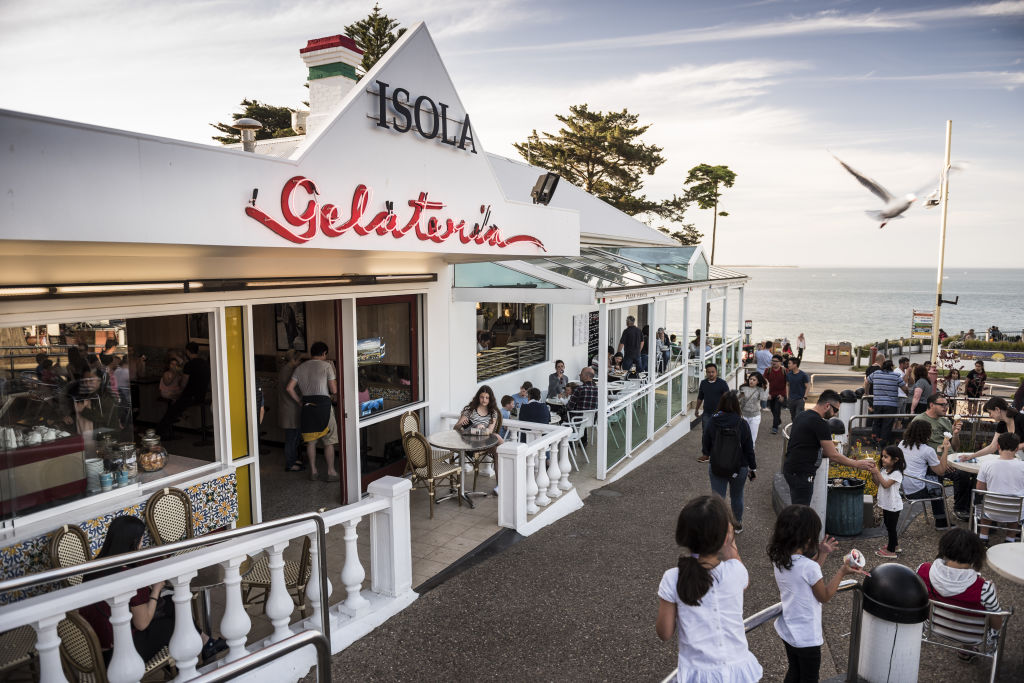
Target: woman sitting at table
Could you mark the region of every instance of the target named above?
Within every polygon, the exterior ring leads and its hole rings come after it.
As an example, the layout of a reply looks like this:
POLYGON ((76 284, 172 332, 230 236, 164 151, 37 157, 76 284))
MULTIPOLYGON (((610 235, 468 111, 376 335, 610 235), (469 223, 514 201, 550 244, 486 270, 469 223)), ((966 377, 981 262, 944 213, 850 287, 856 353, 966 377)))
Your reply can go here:
POLYGON ((567 377, 565 374, 565 363, 561 360, 555 360, 555 372, 549 375, 547 394, 546 398, 550 399, 564 395, 567 383, 567 377))
MULTIPOLYGON (((148 587, 140 588, 129 602, 133 643, 137 652, 147 662, 169 644, 175 625, 173 605, 169 600, 161 600, 160 593, 165 584, 163 580, 148 587)), ((137 517, 125 515, 115 518, 111 523, 102 547, 97 555, 97 559, 128 553, 141 549, 146 524, 137 517)), ((108 602, 101 601, 79 609, 79 613, 90 625, 98 638, 105 662, 109 664, 114 642, 113 629, 110 621, 111 608, 108 602)), ((201 662, 205 662, 227 647, 223 639, 211 639, 204 633, 200 633, 204 644, 200 656, 201 662)), ((130 569, 132 566, 124 565, 88 575, 83 580, 88 581, 130 569)))
MULTIPOLYGON (((991 397, 984 405, 983 409, 987 412, 990 418, 996 422, 995 431, 991 443, 970 455, 969 458, 976 458, 986 455, 999 452, 997 440, 1001 434, 1009 432, 1016 434, 1020 442, 1024 442, 1024 414, 1012 407, 1003 397, 991 397)), ((968 459, 966 456, 960 459, 968 459)))
MULTIPOLYGON (((497 484, 497 470, 496 447, 504 442, 497 430, 500 413, 500 409, 492 389, 487 385, 482 385, 478 390, 470 403, 463 408, 461 415, 455 425, 456 429, 472 428, 485 434, 493 434, 497 440, 497 444, 487 452, 494 459, 495 469, 495 479, 497 484)), ((497 485, 493 491, 497 496, 497 485)), ((532 389, 532 385, 527 390, 532 389)))

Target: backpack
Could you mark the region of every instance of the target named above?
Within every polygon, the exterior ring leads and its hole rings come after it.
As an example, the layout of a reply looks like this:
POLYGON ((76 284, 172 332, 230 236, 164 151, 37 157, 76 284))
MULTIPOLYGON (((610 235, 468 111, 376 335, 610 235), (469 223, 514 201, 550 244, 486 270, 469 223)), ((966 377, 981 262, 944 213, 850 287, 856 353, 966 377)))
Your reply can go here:
POLYGON ((718 429, 710 454, 710 465, 713 475, 724 478, 733 478, 743 466, 741 440, 737 427, 722 427, 718 429))

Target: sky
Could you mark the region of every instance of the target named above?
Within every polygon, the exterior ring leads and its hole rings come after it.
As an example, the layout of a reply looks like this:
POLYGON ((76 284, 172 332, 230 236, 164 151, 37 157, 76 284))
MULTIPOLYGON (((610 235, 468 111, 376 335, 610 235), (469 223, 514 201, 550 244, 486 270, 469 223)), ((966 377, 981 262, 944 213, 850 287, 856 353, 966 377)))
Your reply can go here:
MULTIPOLYGON (((723 265, 879 266, 935 267, 941 212, 916 206, 882 230, 864 212, 881 203, 835 162, 832 153, 898 195, 913 191, 935 179, 942 167, 947 119, 952 120, 952 158, 966 168, 951 175, 946 264, 957 267, 1021 267, 1019 197, 1024 177, 1024 0, 921 2, 758 0, 743 1, 471 0, 383 0, 382 9, 406 27, 425 20, 485 150, 519 159, 512 145, 533 131, 557 131, 556 115, 581 102, 604 111, 627 109, 651 126, 643 141, 661 146, 667 160, 644 184, 647 197, 660 200, 680 193, 688 169, 700 163, 729 165, 738 178, 722 196, 715 261, 723 265)), ((244 97, 298 109, 307 97, 304 66, 297 52, 309 39, 334 34, 371 11, 371 1, 148 0, 0 0, 0 107, 213 145, 211 122, 227 120, 244 97)), ((687 216, 704 234, 710 251, 711 212, 694 209, 687 216)))

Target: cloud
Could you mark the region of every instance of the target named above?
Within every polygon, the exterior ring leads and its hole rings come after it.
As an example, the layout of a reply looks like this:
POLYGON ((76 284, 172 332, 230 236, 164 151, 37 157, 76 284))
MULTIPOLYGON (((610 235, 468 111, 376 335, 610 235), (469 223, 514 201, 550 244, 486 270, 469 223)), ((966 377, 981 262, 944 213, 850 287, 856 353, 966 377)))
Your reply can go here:
POLYGON ((962 88, 994 88, 1012 91, 1019 86, 1024 85, 1024 72, 1016 71, 972 71, 923 74, 881 75, 874 71, 861 76, 831 77, 810 80, 839 81, 875 81, 879 82, 890 81, 947 83, 951 86, 962 88))
POLYGON ((701 28, 575 41, 567 41, 537 45, 497 47, 472 51, 477 52, 571 51, 581 50, 632 49, 691 44, 788 37, 813 34, 839 34, 921 29, 925 24, 979 18, 1024 16, 1024 0, 1006 0, 996 3, 903 12, 887 12, 879 10, 866 13, 844 13, 837 10, 828 10, 809 15, 745 25, 723 24, 701 28))

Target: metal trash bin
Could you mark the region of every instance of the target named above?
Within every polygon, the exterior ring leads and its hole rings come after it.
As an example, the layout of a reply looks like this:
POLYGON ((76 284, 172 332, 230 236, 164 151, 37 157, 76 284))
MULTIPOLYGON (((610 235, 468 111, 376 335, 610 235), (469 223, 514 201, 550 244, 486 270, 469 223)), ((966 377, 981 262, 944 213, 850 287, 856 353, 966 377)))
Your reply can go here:
POLYGON ((863 531, 863 499, 865 482, 859 479, 842 477, 829 480, 826 506, 825 527, 826 533, 839 536, 857 536, 863 531))
POLYGON ((895 563, 885 563, 873 569, 862 585, 862 612, 860 618, 856 673, 861 679, 869 682, 898 681, 902 683, 916 683, 918 679, 922 630, 929 613, 928 591, 922 579, 911 568, 895 563))

